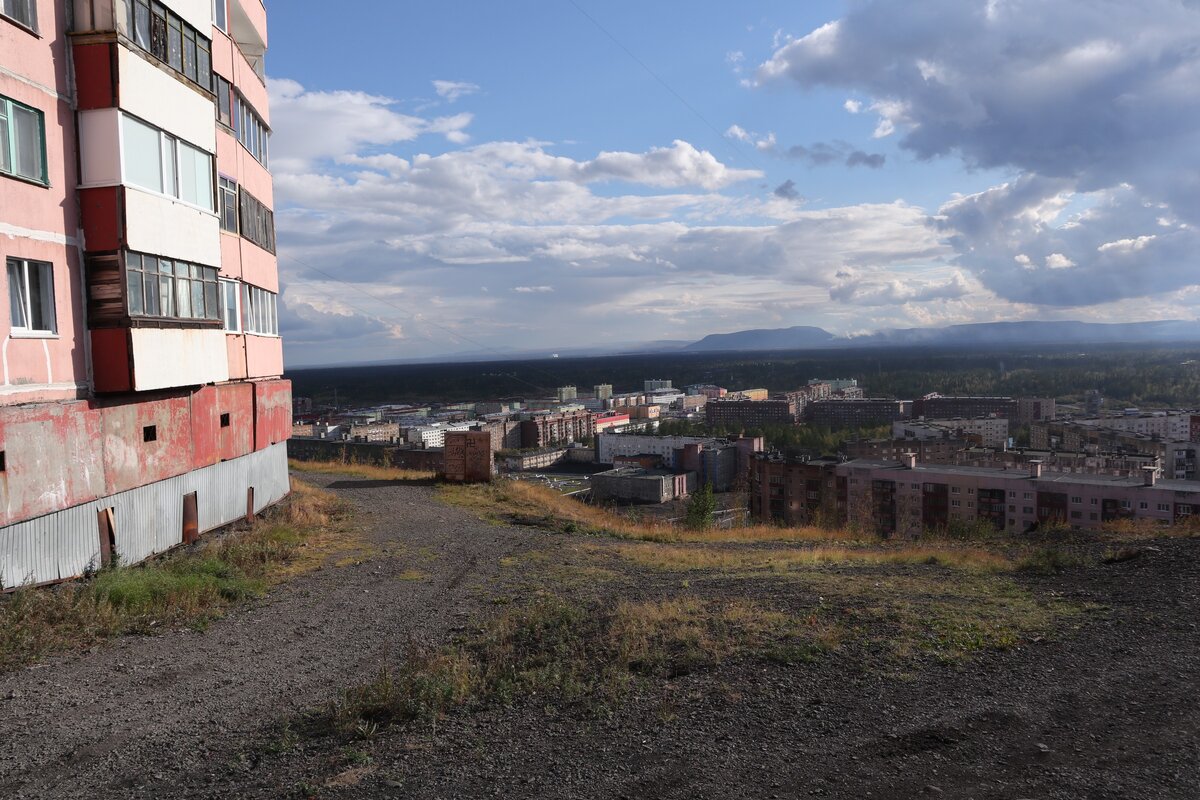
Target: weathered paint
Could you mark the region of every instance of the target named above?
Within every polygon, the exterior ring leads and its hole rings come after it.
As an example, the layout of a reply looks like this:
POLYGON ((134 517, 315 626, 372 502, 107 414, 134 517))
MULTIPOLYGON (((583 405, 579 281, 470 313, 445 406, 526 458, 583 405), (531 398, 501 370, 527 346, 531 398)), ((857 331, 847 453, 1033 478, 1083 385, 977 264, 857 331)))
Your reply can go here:
POLYGON ((60 403, 44 403, 0 408, 0 448, 5 454, 5 470, 0 473, 0 525, 43 514, 91 500, 105 493, 104 471, 99 448, 92 446, 101 439, 101 417, 85 400, 60 403), (75 449, 69 446, 81 442, 83 447, 75 449))
POLYGON ((226 385, 202 387, 191 396, 191 404, 193 467, 198 468, 233 459, 247 454, 253 451, 254 409, 253 387, 249 384, 224 384, 226 385), (228 426, 221 427, 222 415, 228 415, 228 426))
POLYGON ((76 577, 101 563, 99 511, 112 508, 115 548, 123 563, 135 563, 182 544, 184 496, 195 492, 197 498, 198 527, 202 534, 245 517, 247 489, 254 488, 256 514, 283 498, 290 492, 285 443, 266 450, 204 468, 8 526, 0 527, 0 589, 11 589, 23 585, 48 583, 76 577))
POLYGON ((116 93, 116 84, 114 66, 114 44, 108 43, 76 44, 73 54, 76 70, 77 105, 80 110, 107 108, 115 105, 116 93))
POLYGON ((132 373, 130 364, 129 331, 125 329, 97 329, 90 331, 94 386, 97 393, 129 392, 132 388, 132 373))
MULTIPOLYGON (((125 243, 129 249, 210 266, 218 266, 221 252, 219 220, 215 213, 201 209, 170 197, 128 186, 123 191, 124 205, 125 243)), ((89 242, 88 251, 93 249, 89 242)))
POLYGON ((130 331, 132 363, 135 391, 150 391, 168 388, 224 382, 228 380, 228 357, 225 345, 225 335, 220 329, 176 329, 138 328, 130 331))
POLYGON ((291 398, 291 382, 286 380, 255 382, 255 450, 263 450, 275 444, 286 442, 290 435, 292 423, 291 418, 292 405, 291 398))
POLYGON ((228 355, 229 373, 230 380, 244 379, 248 376, 246 354, 246 336, 241 334, 228 334, 226 338, 226 346, 228 355))
POLYGON ((139 402, 107 403, 102 404, 104 471, 107 495, 184 473, 192 467, 191 401, 188 395, 139 402), (154 426, 155 441, 144 442, 146 426, 154 426))

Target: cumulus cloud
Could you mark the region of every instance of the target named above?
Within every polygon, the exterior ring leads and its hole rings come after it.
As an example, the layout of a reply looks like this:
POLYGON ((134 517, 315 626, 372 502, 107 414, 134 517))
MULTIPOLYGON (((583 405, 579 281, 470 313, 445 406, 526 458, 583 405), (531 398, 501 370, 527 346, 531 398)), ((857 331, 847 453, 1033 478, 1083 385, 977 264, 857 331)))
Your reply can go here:
POLYGON ((963 298, 971 289, 962 273, 954 273, 949 279, 940 282, 896 279, 884 281, 861 280, 848 276, 829 290, 830 299, 844 303, 865 306, 894 305, 963 298))
POLYGON ((477 93, 480 89, 479 85, 470 82, 439 80, 433 80, 432 82, 437 94, 448 102, 453 103, 462 97, 477 93))
POLYGON ((795 145, 788 147, 781 147, 774 132, 762 135, 748 131, 735 123, 726 130, 726 137, 751 145, 759 152, 772 156, 806 162, 809 166, 822 166, 834 163, 841 163, 848 167, 865 166, 876 169, 882 167, 887 159, 883 154, 865 152, 844 141, 818 142, 811 145, 795 145))
POLYGON ((309 91, 296 81, 285 79, 269 79, 272 125, 277 134, 272 137, 272 156, 274 169, 302 169, 316 161, 354 154, 364 147, 392 145, 415 140, 427 134, 440 134, 452 143, 463 143, 469 138, 466 129, 474 118, 468 113, 429 119, 401 113, 395 110, 396 101, 390 98, 356 91, 309 91))
POLYGON ((1049 3, 1020 3, 989 0, 934 0, 916 5, 899 0, 869 0, 851 5, 846 16, 781 45, 756 71, 757 85, 781 84, 842 89, 871 99, 845 103, 846 110, 877 115, 875 136, 897 135, 900 146, 921 159, 955 156, 971 168, 1001 168, 1017 174, 1013 180, 985 192, 950 200, 934 222, 958 251, 957 262, 1006 299, 1063 306, 1082 306, 1177 290, 1197 283, 1193 255, 1200 246, 1200 164, 1194 156, 1200 124, 1200 4, 1183 0, 1151 0, 1128 4, 1071 0, 1049 3))

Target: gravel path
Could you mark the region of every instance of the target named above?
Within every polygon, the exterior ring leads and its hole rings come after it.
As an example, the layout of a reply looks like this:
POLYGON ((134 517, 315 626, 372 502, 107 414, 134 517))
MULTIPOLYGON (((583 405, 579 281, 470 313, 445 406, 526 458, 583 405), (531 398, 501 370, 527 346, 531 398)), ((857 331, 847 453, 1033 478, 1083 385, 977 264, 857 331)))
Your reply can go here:
POLYGON ((0 798, 58 798, 122 796, 158 779, 223 765, 236 757, 242 741, 257 734, 264 724, 326 701, 340 688, 371 672, 413 638, 438 637, 474 610, 468 587, 492 575, 501 557, 525 550, 536 532, 488 525, 466 513, 435 501, 431 488, 324 476, 305 476, 306 481, 332 488, 357 506, 371 556, 358 565, 324 568, 273 590, 267 598, 239 610, 203 633, 182 632, 147 638, 128 638, 79 656, 69 656, 0 679, 0 798), (415 568, 429 577, 420 581, 398 578, 415 568))
POLYGON ((238 766, 245 753, 262 753, 273 723, 321 703, 395 654, 409 637, 443 640, 486 605, 486 597, 511 578, 499 561, 571 544, 576 538, 489 524, 436 502, 428 488, 329 477, 319 480, 361 507, 368 540, 383 551, 357 566, 328 568, 301 578, 206 632, 134 639, 11 676, 0 695, 0 797, 304 798, 317 786, 320 798, 808 798, 974 798, 978 800, 1195 800, 1200 789, 1200 539, 1154 541, 1133 561, 1024 580, 1041 597, 1051 593, 1109 609, 1087 615, 1082 629, 952 667, 923 662, 905 675, 872 668, 852 649, 807 665, 783 666, 747 661, 645 687, 610 717, 572 716, 531 703, 448 718, 433 732, 383 735, 354 745, 365 757, 350 760, 347 746, 328 742, 306 743, 238 766), (426 574, 420 581, 397 579, 414 568, 426 574))

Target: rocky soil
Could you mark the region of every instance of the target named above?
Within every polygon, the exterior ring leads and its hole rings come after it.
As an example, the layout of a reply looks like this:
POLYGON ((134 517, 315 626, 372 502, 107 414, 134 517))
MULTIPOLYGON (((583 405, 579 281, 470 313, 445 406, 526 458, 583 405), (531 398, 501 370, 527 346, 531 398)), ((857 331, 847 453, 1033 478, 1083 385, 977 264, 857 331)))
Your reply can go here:
MULTIPOLYGON (((408 641, 443 642, 488 612, 497 596, 526 590, 546 567, 528 554, 573 546, 576 537, 490 524, 435 500, 432 488, 328 476, 318 479, 359 508, 369 547, 350 564, 335 564, 286 584, 207 630, 131 638, 0 678, 0 796, 18 798, 232 798, 236 797, 557 798, 865 798, 1194 798, 1200 795, 1200 538, 1150 542, 1132 561, 1019 579, 1044 597, 1053 594, 1103 611, 1089 614, 1075 627, 1007 651, 985 653, 959 665, 916 659, 908 670, 875 668, 861 649, 849 647, 811 663, 784 665, 744 659, 672 680, 643 683, 625 703, 606 713, 555 710, 533 700, 471 714, 451 715, 432 729, 382 732, 359 740, 297 738, 284 724, 401 656, 408 641)), ((597 596, 653 592, 637 575, 598 585, 576 580, 570 591, 597 596)))

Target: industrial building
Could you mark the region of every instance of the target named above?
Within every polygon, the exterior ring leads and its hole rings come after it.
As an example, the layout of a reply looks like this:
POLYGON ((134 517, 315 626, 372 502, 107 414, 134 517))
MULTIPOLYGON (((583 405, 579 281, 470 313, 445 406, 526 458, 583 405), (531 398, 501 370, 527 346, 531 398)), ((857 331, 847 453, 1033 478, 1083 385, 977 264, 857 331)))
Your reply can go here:
POLYGON ((9 1, 0 6, 0 228, 8 318, 0 320, 4 355, 0 405, 0 587, 45 583, 77 576, 118 554, 125 563, 137 562, 274 503, 288 493, 286 443, 291 427, 291 393, 284 372, 276 302, 278 284, 269 164, 270 114, 262 61, 267 45, 265 6, 256 0, 9 1))

